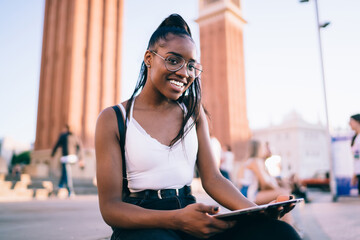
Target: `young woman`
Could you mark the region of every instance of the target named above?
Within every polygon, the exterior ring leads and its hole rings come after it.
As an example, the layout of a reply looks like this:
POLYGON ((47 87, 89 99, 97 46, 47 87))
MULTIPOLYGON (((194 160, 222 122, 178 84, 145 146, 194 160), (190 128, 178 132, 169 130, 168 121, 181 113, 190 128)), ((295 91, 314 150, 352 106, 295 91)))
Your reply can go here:
POLYGON ((95 143, 97 164, 97 178, 100 209, 105 222, 113 228, 112 239, 196 239, 200 238, 225 239, 254 239, 272 235, 278 239, 297 239, 298 235, 290 226, 277 220, 266 220, 259 222, 250 221, 240 227, 234 227, 235 223, 220 220, 210 216, 218 211, 217 207, 196 203, 190 188, 195 164, 197 165, 203 186, 207 193, 219 203, 230 209, 240 209, 256 205, 244 197, 229 181, 222 177, 217 167, 211 149, 207 118, 201 105, 200 82, 201 65, 197 61, 196 49, 188 26, 181 16, 174 14, 166 18, 151 36, 141 69, 140 77, 132 97, 127 101, 118 105, 126 119, 125 157, 126 161, 126 174, 130 195, 123 196, 122 156, 119 144, 120 139, 115 111, 111 108, 104 109, 97 120, 95 143))
POLYGON ((349 124, 351 128, 351 129, 355 131, 355 134, 352 139, 351 143, 351 147, 353 155, 354 161, 354 175, 352 180, 352 184, 355 185, 357 184, 360 195, 360 134, 360 114, 356 114, 352 116, 351 115, 349 124))

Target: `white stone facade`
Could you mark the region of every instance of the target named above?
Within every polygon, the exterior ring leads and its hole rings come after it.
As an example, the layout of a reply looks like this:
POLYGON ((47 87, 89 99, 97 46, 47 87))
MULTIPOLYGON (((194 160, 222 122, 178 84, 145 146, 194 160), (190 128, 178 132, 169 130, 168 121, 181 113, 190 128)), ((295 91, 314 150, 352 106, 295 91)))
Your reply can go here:
POLYGON ((262 129, 253 130, 253 139, 258 140, 263 143, 268 142, 273 155, 279 155, 281 158, 282 176, 287 177, 295 172, 300 178, 306 178, 314 176, 315 173, 329 171, 330 161, 330 157, 326 138, 327 134, 325 125, 319 124, 311 124, 304 121, 300 115, 295 112, 293 112, 286 116, 281 124, 262 129))

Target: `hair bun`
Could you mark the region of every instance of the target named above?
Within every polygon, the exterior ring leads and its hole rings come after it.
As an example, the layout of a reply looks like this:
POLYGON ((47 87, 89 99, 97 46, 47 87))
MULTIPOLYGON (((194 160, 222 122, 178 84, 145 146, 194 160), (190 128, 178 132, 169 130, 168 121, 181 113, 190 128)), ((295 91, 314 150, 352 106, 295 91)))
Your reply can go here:
POLYGON ((158 29, 164 27, 174 27, 184 29, 191 37, 191 32, 189 27, 185 20, 178 14, 172 14, 166 18, 160 25, 158 28, 158 29))

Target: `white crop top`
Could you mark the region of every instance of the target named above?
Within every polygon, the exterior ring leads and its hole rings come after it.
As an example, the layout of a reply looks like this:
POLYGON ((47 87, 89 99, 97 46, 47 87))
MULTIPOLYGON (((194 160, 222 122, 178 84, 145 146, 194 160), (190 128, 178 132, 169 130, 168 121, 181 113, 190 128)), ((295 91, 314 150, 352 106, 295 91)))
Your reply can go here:
MULTIPOLYGON (((126 137, 125 142, 125 150, 126 166, 128 185, 130 192, 136 192, 148 189, 156 190, 163 189, 172 189, 181 188, 185 185, 190 185, 192 181, 194 172, 194 168, 197 156, 198 148, 198 140, 195 126, 191 128, 182 141, 180 140, 171 147, 165 145, 150 136, 133 117, 133 101, 127 121, 126 137)), ((194 120, 190 119, 184 129, 186 130, 194 120)), ((122 104, 119 105, 125 117, 125 109, 122 104)), ((184 112, 186 112, 185 105, 180 105, 184 112)))

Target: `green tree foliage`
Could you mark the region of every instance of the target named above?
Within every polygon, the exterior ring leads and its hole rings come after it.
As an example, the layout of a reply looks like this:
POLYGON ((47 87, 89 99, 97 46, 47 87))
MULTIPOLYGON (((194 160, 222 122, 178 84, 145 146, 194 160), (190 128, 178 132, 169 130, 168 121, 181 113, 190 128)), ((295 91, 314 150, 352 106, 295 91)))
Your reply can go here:
POLYGON ((13 165, 13 166, 17 164, 26 164, 26 165, 30 164, 31 159, 30 155, 31 151, 25 151, 17 155, 13 154, 13 156, 11 160, 11 165, 13 165))

